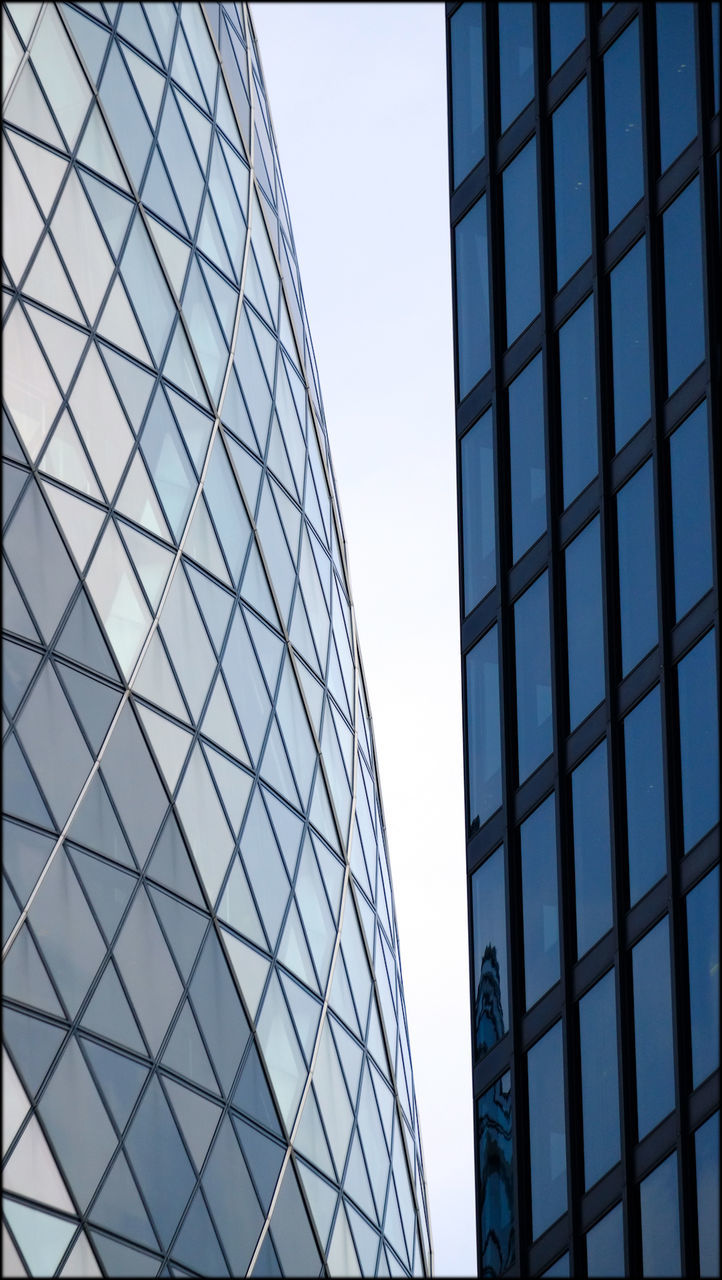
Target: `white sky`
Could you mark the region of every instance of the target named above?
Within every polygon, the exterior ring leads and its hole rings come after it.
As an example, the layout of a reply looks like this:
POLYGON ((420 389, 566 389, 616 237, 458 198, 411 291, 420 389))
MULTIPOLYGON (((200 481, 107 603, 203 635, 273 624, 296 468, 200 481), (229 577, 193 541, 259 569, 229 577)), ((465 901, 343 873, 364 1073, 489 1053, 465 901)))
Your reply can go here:
POLYGON ((403 971, 438 1275, 476 1275, 460 680, 444 28, 443 4, 356 4, 254 3, 253 9, 316 355, 349 553, 353 595, 375 732, 400 934, 403 971))

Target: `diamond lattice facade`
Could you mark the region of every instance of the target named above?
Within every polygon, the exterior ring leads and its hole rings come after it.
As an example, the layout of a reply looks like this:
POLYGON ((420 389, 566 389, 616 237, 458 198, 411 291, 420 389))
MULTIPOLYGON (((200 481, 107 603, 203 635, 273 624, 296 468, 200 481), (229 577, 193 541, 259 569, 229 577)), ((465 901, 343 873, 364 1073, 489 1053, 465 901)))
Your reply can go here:
POLYGON ((394 912, 370 722, 349 592, 344 539, 290 224, 250 14, 240 4, 3 5, 4 592, 4 1051, 3 1273, 7 1275, 428 1274, 431 1250, 394 912))

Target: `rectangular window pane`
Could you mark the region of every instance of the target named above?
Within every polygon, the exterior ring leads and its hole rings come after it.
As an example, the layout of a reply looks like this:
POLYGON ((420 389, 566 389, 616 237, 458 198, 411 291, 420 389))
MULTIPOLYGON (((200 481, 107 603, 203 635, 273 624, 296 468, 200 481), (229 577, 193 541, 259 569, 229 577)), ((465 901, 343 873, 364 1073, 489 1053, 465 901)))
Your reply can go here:
POLYGON ((649 418, 651 414, 647 291, 646 242, 644 236, 613 270, 610 277, 611 301, 615 450, 620 450, 649 418))
POLYGON ((475 1003, 475 1042, 477 1054, 484 1054, 502 1038, 509 1027, 504 849, 500 846, 472 876, 473 948, 475 1003))
POLYGON ((654 514, 653 465, 651 459, 633 475, 617 494, 618 552, 621 638, 623 675, 627 675, 658 642, 657 593, 654 514))
POLYGON ((567 1207, 566 1164, 566 1139, 564 1105, 564 1075, 562 1041, 562 1026, 560 1021, 528 1052, 528 1072, 532 1214, 532 1234, 535 1239, 564 1213, 567 1207))
POLYGON ((570 730, 574 729, 604 698, 605 690, 600 523, 598 515, 567 547, 565 554, 570 730))
POLYGON ((559 980, 560 970, 557 875, 556 830, 554 795, 551 795, 522 825, 520 831, 524 935, 524 957, 526 1008, 530 1007, 559 980))
POLYGON ((466 2, 454 13, 450 21, 452 119, 453 131, 453 174, 455 188, 485 155, 484 64, 483 47, 482 4, 466 2))
POLYGON ((613 920, 607 746, 605 740, 572 772, 572 791, 577 947, 577 953, 580 957, 612 927, 613 920))
POLYGON ((639 34, 639 22, 635 19, 605 53, 603 58, 606 135, 608 228, 612 230, 633 206, 642 198, 644 190, 644 170, 642 154, 641 101, 639 34))
POLYGON ((553 141, 557 290, 578 270, 591 253, 591 234, 589 152, 587 104, 587 82, 585 78, 564 101, 552 116, 553 141))
POLYGON ((475 832, 501 804, 501 764, 499 678, 497 629, 495 625, 466 656, 467 734, 469 803, 468 814, 470 832, 475 832))
POLYGON ((643 1263, 643 1275, 647 1277, 670 1276, 681 1276, 677 1163, 676 1151, 653 1171, 640 1185, 640 1197, 643 1263))
POLYGON ((660 689, 657 685, 624 719, 624 740, 626 784, 627 833, 630 905, 634 905, 666 872, 666 850, 660 689))
POLYGON ((664 212, 663 220, 668 395, 672 393, 704 359, 705 348, 703 295, 702 234, 699 178, 695 178, 664 212))
MULTIPOLYGON (((670 961, 669 946, 669 921, 667 916, 634 947, 632 954, 638 1127, 640 1141, 674 1108, 674 1075, 670 961)), ((662 1270, 654 1274, 670 1274, 662 1270)))
POLYGON ((697 1186, 697 1209, 700 1276, 714 1276, 720 1273, 720 1214, 719 1159, 720 1117, 718 1110, 695 1133, 696 1180, 697 1186))
POLYGON ((694 3, 665 3, 656 5, 659 99, 660 150, 661 172, 665 171, 687 145, 697 136, 697 113, 694 3))
POLYGON ((513 1174, 512 1119, 511 1073, 507 1072, 481 1096, 478 1103, 478 1126, 482 1252, 481 1275, 500 1277, 515 1261, 515 1236, 513 1174))
POLYGON ((621 1277, 625 1276, 624 1257, 623 1218, 622 1204, 618 1204, 587 1233, 587 1274, 591 1277, 621 1277))
POLYGON ((678 665, 678 680, 684 845, 685 854, 719 821, 719 748, 718 699, 714 644, 714 632, 709 632, 678 665))
POLYGON ((509 417, 509 443, 510 453, 513 557, 515 562, 545 531, 547 526, 545 468, 544 407, 541 354, 538 354, 510 385, 508 393, 509 417))
POLYGON ((456 267, 456 303, 457 315, 459 396, 462 400, 490 368, 489 290, 486 197, 482 196, 455 228, 456 267))
POLYGON ((565 509, 598 474, 595 333, 593 297, 589 297, 559 330, 559 359, 562 449, 563 500, 565 509))
POLYGON ((710 490, 710 469, 707 430, 707 407, 704 401, 675 431, 669 440, 671 473, 675 600, 675 616, 678 621, 713 585, 710 490))
POLYGON ((464 610, 467 615, 496 584, 496 556, 493 428, 492 410, 488 410, 463 437, 461 443, 461 473, 463 552, 464 610))
POLYGON ((619 1095, 615 980, 614 971, 610 971, 579 1002, 585 1189, 590 1187, 620 1160, 619 1095))
POLYGON ((695 1088, 719 1066, 719 868, 717 865, 686 897, 689 968, 693 1083, 695 1088))
MULTIPOLYGON (((511 344, 540 312, 539 235, 538 220, 536 138, 532 139, 502 173, 504 221, 504 240, 507 346, 511 344)), ((526 8, 526 5, 512 5, 511 8, 526 8)))
POLYGON ((546 570, 519 599, 514 606, 519 783, 523 782, 547 757, 553 749, 550 639, 549 623, 548 574, 546 570))
POLYGON ((585 36, 585 5, 581 3, 568 3, 550 3, 549 8, 551 59, 551 75, 555 72, 578 46, 585 36))
POLYGON ((501 115, 501 128, 503 133, 534 95, 533 36, 533 7, 531 3, 500 3, 498 8, 501 115))

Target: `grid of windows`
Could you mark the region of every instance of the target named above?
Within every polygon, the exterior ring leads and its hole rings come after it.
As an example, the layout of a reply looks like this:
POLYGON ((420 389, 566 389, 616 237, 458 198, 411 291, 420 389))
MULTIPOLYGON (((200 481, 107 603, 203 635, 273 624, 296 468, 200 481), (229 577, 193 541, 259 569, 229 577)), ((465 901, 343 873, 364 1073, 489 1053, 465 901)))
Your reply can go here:
POLYGON ((4 1048, 3 1272, 9 1275, 429 1274, 430 1240, 392 895, 370 722, 347 581, 343 535, 294 246, 250 14, 244 5, 3 5, 4 387, 3 440, 4 1048))
POLYGON ((718 516, 719 420, 719 85, 719 4, 448 4, 447 10, 461 595, 477 1168, 479 1274, 705 1274, 718 1238, 719 1134, 719 930, 718 580, 713 529, 718 516))

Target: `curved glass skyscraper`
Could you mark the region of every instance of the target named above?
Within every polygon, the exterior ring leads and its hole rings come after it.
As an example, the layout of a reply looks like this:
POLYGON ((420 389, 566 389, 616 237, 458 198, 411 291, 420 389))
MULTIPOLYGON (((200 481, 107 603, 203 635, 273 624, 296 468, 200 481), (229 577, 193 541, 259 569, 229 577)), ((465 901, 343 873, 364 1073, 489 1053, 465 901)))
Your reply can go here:
POLYGON ((395 921, 369 716, 349 592, 344 540, 293 241, 251 21, 241 5, 3 5, 4 393, 4 1063, 3 1270, 6 1275, 429 1274, 431 1252, 395 921))

